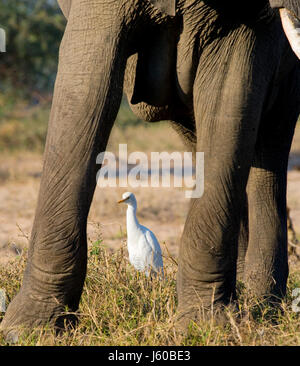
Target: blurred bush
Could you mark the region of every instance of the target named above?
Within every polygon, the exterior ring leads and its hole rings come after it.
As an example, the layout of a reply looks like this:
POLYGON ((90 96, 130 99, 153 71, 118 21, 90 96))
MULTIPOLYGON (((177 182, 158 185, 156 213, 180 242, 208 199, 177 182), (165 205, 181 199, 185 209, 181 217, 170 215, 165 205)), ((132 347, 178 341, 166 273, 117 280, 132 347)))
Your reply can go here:
MULTIPOLYGON (((0 27, 6 31, 6 53, 0 53, 0 151, 13 151, 17 150, 42 151, 44 145, 54 84, 57 68, 59 46, 65 27, 66 21, 58 5, 56 0, 0 0, 0 27)), ((115 125, 122 129, 128 126, 135 126, 141 121, 133 115, 125 98, 124 97, 115 125)))
POLYGON ((65 19, 60 10, 56 0, 24 0, 20 2, 19 0, 1 0, 0 5, 0 27, 4 29, 6 33, 6 53, 0 53, 0 91, 32 97, 41 93, 52 90, 57 68, 58 50, 65 26, 65 19))

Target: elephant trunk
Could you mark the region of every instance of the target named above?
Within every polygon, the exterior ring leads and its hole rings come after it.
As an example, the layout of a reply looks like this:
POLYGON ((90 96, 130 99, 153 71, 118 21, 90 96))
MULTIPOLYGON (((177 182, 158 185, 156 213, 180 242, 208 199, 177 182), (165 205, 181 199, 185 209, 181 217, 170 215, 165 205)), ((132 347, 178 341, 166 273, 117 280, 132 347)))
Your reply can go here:
POLYGON ((292 49, 299 59, 300 59, 300 21, 296 15, 295 15, 290 11, 285 8, 281 8, 280 11, 280 15, 283 27, 284 30, 292 49))
POLYGON ((82 290, 86 272, 87 257, 86 222, 96 183, 96 175, 99 168, 96 164, 96 158, 99 153, 105 150, 108 139, 121 102, 123 81, 127 55, 122 38, 124 24, 119 3, 109 4, 110 10, 104 13, 103 8, 87 6, 87 2, 80 0, 72 3, 72 8, 60 50, 59 67, 56 82, 44 157, 44 164, 37 209, 32 232, 27 265, 21 289, 9 306, 1 326, 2 330, 13 329, 21 325, 30 326, 42 324, 48 321, 56 321, 59 314, 67 308, 73 312, 77 309, 82 290))

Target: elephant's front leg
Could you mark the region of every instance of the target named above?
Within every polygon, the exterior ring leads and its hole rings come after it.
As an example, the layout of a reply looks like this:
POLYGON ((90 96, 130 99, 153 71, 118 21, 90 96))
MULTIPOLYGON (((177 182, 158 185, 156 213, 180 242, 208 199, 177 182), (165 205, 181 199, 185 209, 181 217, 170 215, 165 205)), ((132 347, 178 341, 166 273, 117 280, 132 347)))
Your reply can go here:
POLYGON ((257 60, 251 52, 253 48, 251 31, 244 28, 232 33, 232 39, 217 40, 204 50, 201 56, 194 87, 194 99, 197 134, 197 151, 204 152, 205 165, 204 172, 204 193, 202 197, 192 200, 180 246, 178 280, 179 323, 183 326, 191 319, 195 318, 199 305, 210 311, 212 304, 217 308, 221 305, 228 304, 235 295, 237 247, 242 211, 245 206, 245 198, 246 186, 254 151, 258 128, 267 88, 266 80, 271 78, 267 71, 264 79, 260 77, 260 70, 265 60, 257 60), (252 78, 257 74, 257 79, 252 78))
POLYGON ((96 164, 96 155, 104 150, 121 101, 123 76, 126 62, 126 50, 121 46, 122 18, 120 2, 102 1, 102 6, 96 6, 98 2, 88 2, 80 0, 74 0, 68 23, 60 49, 60 58, 44 158, 44 165, 36 214, 30 244, 28 262, 21 290, 9 305, 0 329, 8 330, 21 325, 30 326, 42 324, 48 321, 55 321, 58 315, 67 308, 74 312, 78 306, 85 278, 87 257, 86 228, 87 217, 96 184, 96 173, 99 168, 96 164))

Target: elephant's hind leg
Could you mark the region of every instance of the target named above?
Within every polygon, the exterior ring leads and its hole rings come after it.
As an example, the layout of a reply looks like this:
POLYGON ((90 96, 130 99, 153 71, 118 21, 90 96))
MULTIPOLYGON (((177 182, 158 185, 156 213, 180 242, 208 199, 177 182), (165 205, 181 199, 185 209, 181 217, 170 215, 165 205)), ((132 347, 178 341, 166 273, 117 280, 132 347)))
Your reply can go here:
POLYGON ((294 131, 295 124, 298 118, 300 105, 299 91, 300 77, 297 69, 284 82, 275 101, 272 109, 263 120, 260 127, 253 166, 250 173, 248 186, 249 210, 249 243, 245 263, 245 281, 249 289, 254 295, 261 296, 275 295, 280 298, 285 294, 288 274, 287 239, 286 194, 288 157, 294 131))
POLYGON ((237 280, 242 282, 244 278, 245 262, 246 253, 248 245, 249 235, 248 214, 248 198, 246 193, 245 192, 244 203, 242 209, 241 219, 240 226, 238 244, 237 268, 237 280))
MULTIPOLYGON (((266 80, 271 80, 271 72, 265 72, 265 78, 261 78, 260 71, 262 66, 267 60, 268 55, 261 56, 259 52, 250 53, 252 43, 251 29, 238 29, 234 37, 242 37, 242 42, 239 38, 217 40, 204 50, 200 60, 194 87, 194 97, 197 137, 197 151, 204 152, 204 195, 192 201, 180 245, 178 279, 178 312, 184 314, 180 319, 179 327, 199 314, 198 310, 200 306, 208 316, 212 306, 218 310, 235 298, 235 292, 238 243, 242 213, 245 203, 246 186, 254 154, 257 135, 268 87, 266 80), (217 52, 214 56, 214 63, 210 55, 217 52)), ((263 42, 256 45, 264 48, 263 42)))

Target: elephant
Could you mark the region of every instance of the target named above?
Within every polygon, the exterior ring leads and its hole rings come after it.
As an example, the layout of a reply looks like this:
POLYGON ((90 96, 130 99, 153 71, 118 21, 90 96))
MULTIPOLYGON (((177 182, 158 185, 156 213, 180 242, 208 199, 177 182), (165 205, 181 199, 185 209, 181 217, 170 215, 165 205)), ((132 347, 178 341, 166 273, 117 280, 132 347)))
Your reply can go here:
POLYGON ((80 0, 57 0, 68 22, 60 46, 58 68, 45 148, 42 178, 28 254, 28 261, 20 290, 8 307, 0 329, 7 333, 24 326, 29 328, 49 323, 59 326, 65 318, 62 314, 66 307, 72 312, 77 312, 86 274, 87 260, 86 223, 96 184, 96 156, 104 151, 119 108, 124 89, 133 112, 149 123, 168 119, 192 151, 204 152, 205 162, 204 196, 191 199, 179 249, 177 280, 178 320, 184 327, 191 319, 197 319, 197 306, 210 310, 212 303, 221 313, 236 300, 236 281, 240 277, 252 293, 263 298, 281 298, 285 295, 288 275, 286 205, 287 164, 295 127, 300 111, 299 27, 300 23, 300 0, 284 0, 221 1, 213 0, 95 0, 91 2, 80 0))

